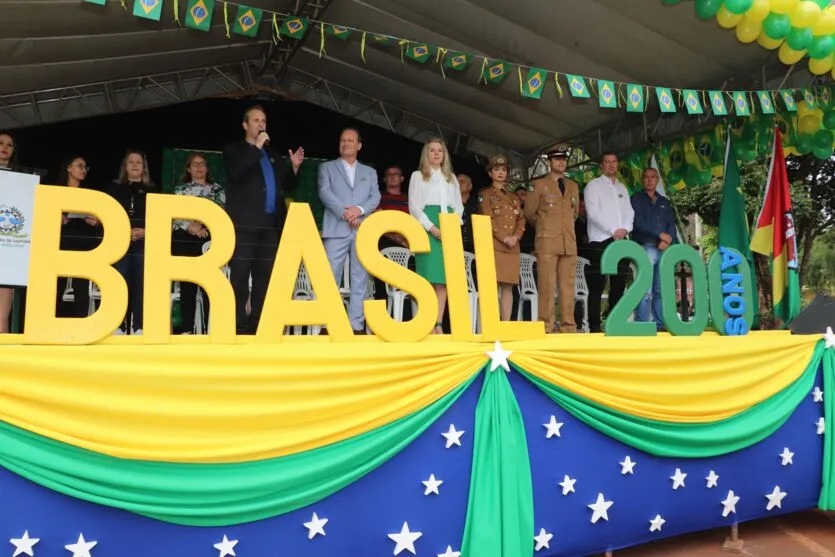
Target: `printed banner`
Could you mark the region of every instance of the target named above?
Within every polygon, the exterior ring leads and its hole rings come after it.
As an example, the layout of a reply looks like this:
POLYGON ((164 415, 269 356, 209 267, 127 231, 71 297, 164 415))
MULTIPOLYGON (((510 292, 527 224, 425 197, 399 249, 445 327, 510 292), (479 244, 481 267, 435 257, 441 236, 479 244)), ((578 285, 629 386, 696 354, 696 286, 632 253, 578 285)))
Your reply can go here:
POLYGON ((0 268, 0 285, 26 286, 28 282, 28 273, 35 188, 39 182, 39 175, 27 174, 0 170, 0 261, 4 261, 0 268))

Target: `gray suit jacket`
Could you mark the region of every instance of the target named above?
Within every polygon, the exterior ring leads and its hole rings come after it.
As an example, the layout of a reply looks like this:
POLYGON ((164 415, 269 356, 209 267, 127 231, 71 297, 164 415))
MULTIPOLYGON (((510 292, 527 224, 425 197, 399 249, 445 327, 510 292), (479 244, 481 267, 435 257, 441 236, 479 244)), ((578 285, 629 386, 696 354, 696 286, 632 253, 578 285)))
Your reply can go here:
POLYGON ((347 206, 360 206, 364 212, 363 219, 372 213, 378 207, 381 197, 377 174, 372 167, 356 162, 354 185, 351 187, 345 167, 341 159, 337 159, 320 164, 318 171, 318 191, 319 197, 325 207, 322 238, 338 238, 350 236, 352 231, 350 225, 345 221, 341 217, 347 206))

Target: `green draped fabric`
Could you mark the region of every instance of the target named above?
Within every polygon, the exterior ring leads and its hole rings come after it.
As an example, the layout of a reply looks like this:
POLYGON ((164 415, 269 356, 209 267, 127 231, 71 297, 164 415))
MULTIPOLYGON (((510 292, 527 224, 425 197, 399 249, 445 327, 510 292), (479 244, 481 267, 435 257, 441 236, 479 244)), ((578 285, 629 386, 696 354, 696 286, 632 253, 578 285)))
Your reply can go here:
POLYGON ((476 409, 474 448, 468 508, 461 552, 464 556, 495 557, 511 556, 518 557, 530 556, 533 552, 534 507, 531 469, 522 414, 506 374, 500 370, 487 373, 476 409))
MULTIPOLYGON (((620 442, 654 455, 668 457, 701 458, 722 455, 751 446, 771 435, 785 423, 812 387, 825 351, 824 345, 819 343, 807 368, 794 383, 768 399, 733 417, 716 422, 692 424, 662 422, 631 416, 608 408, 548 383, 523 371, 523 375, 544 393, 577 419, 620 442)), ((831 370, 823 375, 833 375, 831 370)))
MULTIPOLYGON (((245 523, 283 514, 316 502, 338 491, 377 468, 415 440, 455 402, 474 380, 477 374, 449 394, 422 410, 371 432, 325 447, 285 457, 246 463, 224 464, 187 464, 126 460, 84 450, 0 423, 0 465, 25 478, 50 489, 82 500, 127 510, 171 523, 195 526, 219 526, 245 523)), ((526 460, 528 451, 521 446, 526 460)))
MULTIPOLYGON (((822 487, 818 507, 823 510, 835 510, 835 463, 833 459, 835 452, 835 440, 832 436, 834 423, 833 419, 835 408, 835 348, 825 349, 823 357, 823 364, 824 370, 823 377, 825 434, 824 435, 824 447, 822 471, 822 487)), ((820 348, 823 344, 822 340, 817 347, 820 348)))

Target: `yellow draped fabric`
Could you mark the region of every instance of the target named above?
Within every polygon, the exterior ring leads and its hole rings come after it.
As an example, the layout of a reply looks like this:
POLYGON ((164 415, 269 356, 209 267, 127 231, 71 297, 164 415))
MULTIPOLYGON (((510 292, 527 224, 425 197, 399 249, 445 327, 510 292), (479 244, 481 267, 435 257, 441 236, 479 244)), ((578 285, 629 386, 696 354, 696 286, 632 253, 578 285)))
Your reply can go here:
MULTIPOLYGON (((337 442, 380 427, 431 404, 473 375, 487 359, 491 344, 454 342, 436 338, 422 343, 388 344, 369 338, 353 343, 330 343, 326 337, 306 337, 276 345, 245 344, 223 345, 189 342, 166 345, 141 345, 134 339, 116 339, 92 346, 22 346, 0 341, 0 419, 13 425, 79 447, 122 458, 176 462, 242 462, 288 455, 337 442)), ((676 337, 620 338, 597 335, 553 335, 543 340, 507 343, 511 361, 540 378, 618 411, 642 417, 673 422, 707 422, 730 417, 765 399, 792 383, 807 366, 818 337, 771 333, 753 333, 745 337, 676 337)))
POLYGON ((85 346, 0 346, 0 418, 12 425, 79 447, 122 458, 176 462, 242 462, 284 456, 337 442, 388 424, 438 400, 472 376, 487 359, 483 346, 435 342, 394 345, 377 342, 333 344, 323 337, 308 343, 222 345, 182 344, 141 346, 134 343, 113 343, 85 346))
POLYGON ((740 337, 705 335, 698 337, 677 337, 665 335, 647 338, 578 336, 570 342, 540 342, 518 343, 511 360, 522 368, 544 380, 615 410, 635 416, 661 421, 685 423, 709 422, 727 418, 745 410, 785 388, 802 374, 810 360, 819 336, 795 336, 782 332, 759 332, 740 337))

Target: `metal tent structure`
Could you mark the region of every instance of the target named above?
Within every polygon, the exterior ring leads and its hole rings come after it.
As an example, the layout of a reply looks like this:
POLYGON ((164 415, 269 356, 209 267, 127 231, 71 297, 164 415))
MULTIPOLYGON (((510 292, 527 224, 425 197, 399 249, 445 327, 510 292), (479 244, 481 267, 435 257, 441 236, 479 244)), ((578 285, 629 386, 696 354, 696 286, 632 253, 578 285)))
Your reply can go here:
MULTIPOLYGON (((501 150, 522 158, 557 140, 574 140, 592 154, 605 147, 621 151, 708 124, 710 116, 660 115, 653 99, 644 115, 598 108, 596 100, 575 100, 566 92, 560 99, 552 82, 540 101, 521 99, 515 74, 496 87, 477 83, 480 67, 443 77, 436 64, 403 63, 398 47, 381 48, 367 47, 362 61, 359 33, 344 41, 330 39, 321 57, 319 30, 311 30, 302 42, 290 39, 274 44, 266 23, 257 39, 226 35, 220 0, 209 33, 179 27, 173 20, 172 0, 166 0, 161 23, 143 20, 122 9, 119 0, 110 0, 104 7, 73 0, 0 0, 0 129, 141 109, 221 95, 278 95, 311 102, 416 139, 441 134, 456 152, 489 155, 501 150)), ((246 0, 247 5, 414 40, 446 48, 567 73, 631 83, 701 89, 745 89, 807 86, 812 78, 806 70, 788 69, 776 60, 776 54, 755 45, 741 45, 731 32, 695 18, 691 2, 667 8, 657 0, 368 0, 246 0)))

